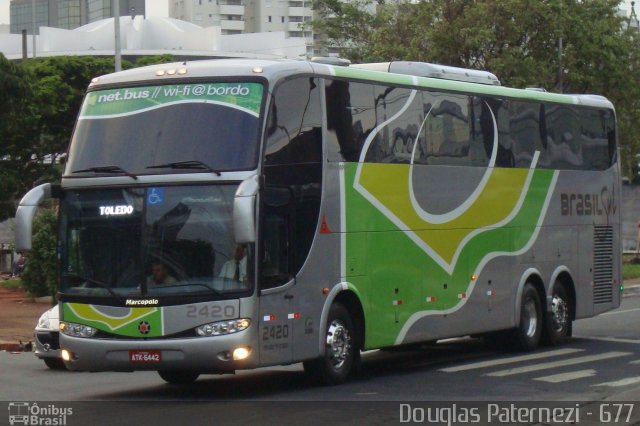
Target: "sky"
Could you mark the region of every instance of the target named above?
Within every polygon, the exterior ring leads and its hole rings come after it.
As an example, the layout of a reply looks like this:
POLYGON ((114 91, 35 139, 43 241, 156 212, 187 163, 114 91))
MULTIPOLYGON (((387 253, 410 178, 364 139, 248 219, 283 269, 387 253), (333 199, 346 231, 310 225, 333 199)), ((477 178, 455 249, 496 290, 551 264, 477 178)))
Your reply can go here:
MULTIPOLYGON (((147 16, 168 16, 168 0, 146 0, 146 6, 147 16)), ((9 6, 10 0, 0 0, 0 24, 10 24, 9 11, 9 6)))

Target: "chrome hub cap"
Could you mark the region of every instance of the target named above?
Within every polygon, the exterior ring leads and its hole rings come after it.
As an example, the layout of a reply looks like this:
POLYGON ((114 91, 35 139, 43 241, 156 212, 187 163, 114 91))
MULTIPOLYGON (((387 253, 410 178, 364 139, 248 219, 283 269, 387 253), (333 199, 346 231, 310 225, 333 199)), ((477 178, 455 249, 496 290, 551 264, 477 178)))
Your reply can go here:
POLYGON ((567 304, 564 300, 557 296, 554 296, 551 303, 551 307, 553 326, 555 331, 558 332, 562 330, 567 326, 568 322, 568 309, 567 304))
POLYGON ((348 356, 351 348, 349 332, 348 330, 341 321, 336 319, 330 325, 328 329, 326 343, 327 343, 329 359, 333 367, 337 369, 341 368, 348 356))

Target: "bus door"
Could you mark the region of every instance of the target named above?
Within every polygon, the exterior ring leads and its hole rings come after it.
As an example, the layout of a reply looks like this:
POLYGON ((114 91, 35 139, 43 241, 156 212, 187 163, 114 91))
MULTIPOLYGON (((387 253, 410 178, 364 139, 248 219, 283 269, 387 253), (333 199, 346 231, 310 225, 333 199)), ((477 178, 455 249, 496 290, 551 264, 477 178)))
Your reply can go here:
POLYGON ((289 189, 280 187, 267 187, 262 194, 261 215, 262 219, 259 258, 260 265, 259 278, 260 298, 259 321, 259 336, 260 360, 262 364, 273 364, 291 362, 293 355, 292 328, 296 302, 293 297, 294 277, 291 266, 291 218, 292 214, 289 189))

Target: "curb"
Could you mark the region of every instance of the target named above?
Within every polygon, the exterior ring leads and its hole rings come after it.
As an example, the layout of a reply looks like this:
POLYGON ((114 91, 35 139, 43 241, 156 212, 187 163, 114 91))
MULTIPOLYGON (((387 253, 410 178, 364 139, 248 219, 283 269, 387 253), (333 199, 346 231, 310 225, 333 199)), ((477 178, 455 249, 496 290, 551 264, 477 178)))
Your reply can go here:
POLYGON ((23 353, 24 351, 25 350, 21 349, 19 343, 0 342, 0 351, 12 352, 13 353, 18 352, 23 353))
POLYGON ((625 286, 622 295, 622 297, 628 297, 633 296, 640 295, 640 285, 636 284, 632 284, 634 285, 625 286))

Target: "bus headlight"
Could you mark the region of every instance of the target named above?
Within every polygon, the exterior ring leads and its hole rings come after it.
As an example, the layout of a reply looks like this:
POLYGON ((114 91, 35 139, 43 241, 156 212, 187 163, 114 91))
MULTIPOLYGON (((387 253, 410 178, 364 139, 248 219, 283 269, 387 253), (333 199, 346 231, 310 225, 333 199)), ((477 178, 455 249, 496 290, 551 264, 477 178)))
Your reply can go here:
POLYGON ((199 336, 213 336, 230 334, 238 332, 244 330, 249 327, 250 323, 250 319, 234 319, 236 320, 222 321, 207 324, 200 326, 195 329, 199 336))
POLYGON ((74 337, 83 337, 81 338, 93 337, 97 333, 97 329, 86 325, 64 322, 60 322, 59 327, 61 332, 66 335, 74 337))

